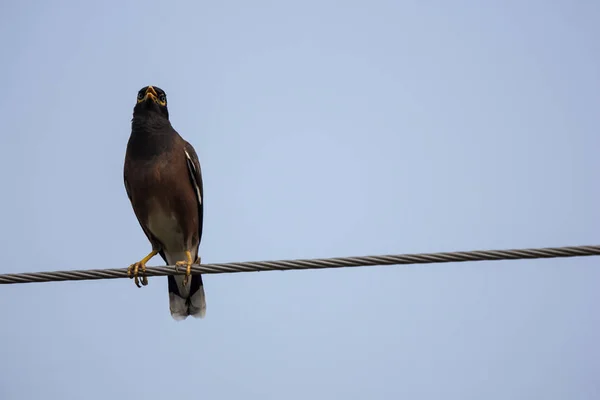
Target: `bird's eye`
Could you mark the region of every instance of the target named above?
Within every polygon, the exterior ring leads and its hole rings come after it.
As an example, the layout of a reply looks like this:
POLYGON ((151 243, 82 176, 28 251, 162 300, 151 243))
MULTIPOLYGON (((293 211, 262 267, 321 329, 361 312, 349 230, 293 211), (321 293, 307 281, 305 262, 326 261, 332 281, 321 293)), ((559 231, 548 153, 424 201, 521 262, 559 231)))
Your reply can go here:
POLYGON ((137 100, 138 98, 139 100, 143 99, 144 95, 144 94, 143 92, 139 92, 137 96, 137 100))
POLYGON ((161 94, 159 98, 160 102, 165 103, 166 103, 166 96, 163 94, 161 94))

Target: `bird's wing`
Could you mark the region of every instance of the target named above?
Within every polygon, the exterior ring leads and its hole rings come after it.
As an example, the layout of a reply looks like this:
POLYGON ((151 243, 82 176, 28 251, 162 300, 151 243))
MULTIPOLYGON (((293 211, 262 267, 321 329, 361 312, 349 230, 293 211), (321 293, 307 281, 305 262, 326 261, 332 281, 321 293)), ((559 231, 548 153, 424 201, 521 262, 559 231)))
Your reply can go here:
POLYGON ((199 160, 195 150, 191 144, 184 140, 185 144, 184 148, 190 180, 194 188, 196 195, 198 207, 198 240, 201 241, 203 224, 203 206, 204 202, 203 193, 203 184, 201 168, 199 160))
MULTIPOLYGON (((204 318, 206 311, 206 302, 203 281, 201 274, 192 274, 187 287, 182 283, 183 277, 179 276, 168 276, 168 282, 171 314, 175 320, 184 319, 189 315, 198 318, 204 318)), ((183 148, 185 156, 189 180, 193 187, 196 198, 198 210, 198 246, 201 240, 203 224, 203 183, 201 169, 199 160, 195 150, 191 144, 183 140, 184 145, 183 148)))

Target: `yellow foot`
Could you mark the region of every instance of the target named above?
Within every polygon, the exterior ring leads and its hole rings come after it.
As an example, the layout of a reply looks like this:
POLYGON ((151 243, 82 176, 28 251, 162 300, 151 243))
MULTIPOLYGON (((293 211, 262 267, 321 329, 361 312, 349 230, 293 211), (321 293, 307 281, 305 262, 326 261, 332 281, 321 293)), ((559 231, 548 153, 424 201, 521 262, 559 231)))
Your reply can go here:
POLYGON ((141 260, 133 264, 128 267, 128 275, 130 279, 134 279, 134 281, 137 287, 140 288, 140 269, 141 271, 141 283, 144 287, 148 284, 148 280, 145 274, 146 270, 146 264, 152 257, 158 253, 158 251, 154 250, 141 260))
MULTIPOLYGON (((187 285, 189 278, 191 274, 191 267, 193 263, 190 251, 186 251, 186 255, 187 259, 186 261, 180 261, 176 262, 175 266, 175 270, 178 271, 178 267, 182 267, 185 266, 186 268, 186 272, 183 281, 183 286, 187 285)), ((200 260, 198 256, 197 261, 200 260)))

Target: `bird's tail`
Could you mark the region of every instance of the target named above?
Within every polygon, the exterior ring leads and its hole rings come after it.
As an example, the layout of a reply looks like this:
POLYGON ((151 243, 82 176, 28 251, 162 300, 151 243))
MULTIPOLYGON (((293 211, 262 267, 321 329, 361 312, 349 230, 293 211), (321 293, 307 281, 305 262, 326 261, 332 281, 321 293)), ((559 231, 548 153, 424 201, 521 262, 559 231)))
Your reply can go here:
POLYGON ((168 285, 170 308, 171 315, 176 320, 184 320, 190 315, 196 318, 204 318, 206 311, 205 293, 201 274, 192 275, 184 287, 183 282, 184 276, 180 275, 172 276, 168 275, 168 285))

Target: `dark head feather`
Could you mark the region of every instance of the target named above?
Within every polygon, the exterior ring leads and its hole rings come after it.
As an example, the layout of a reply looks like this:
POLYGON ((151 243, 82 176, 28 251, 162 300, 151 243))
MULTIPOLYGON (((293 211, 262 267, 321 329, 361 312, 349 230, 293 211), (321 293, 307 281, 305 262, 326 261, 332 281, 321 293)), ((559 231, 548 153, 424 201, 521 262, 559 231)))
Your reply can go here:
POLYGON ((134 120, 137 117, 151 117, 160 115, 168 120, 169 116, 166 93, 161 88, 154 86, 146 86, 139 91, 137 97, 137 101, 133 111, 134 120))

